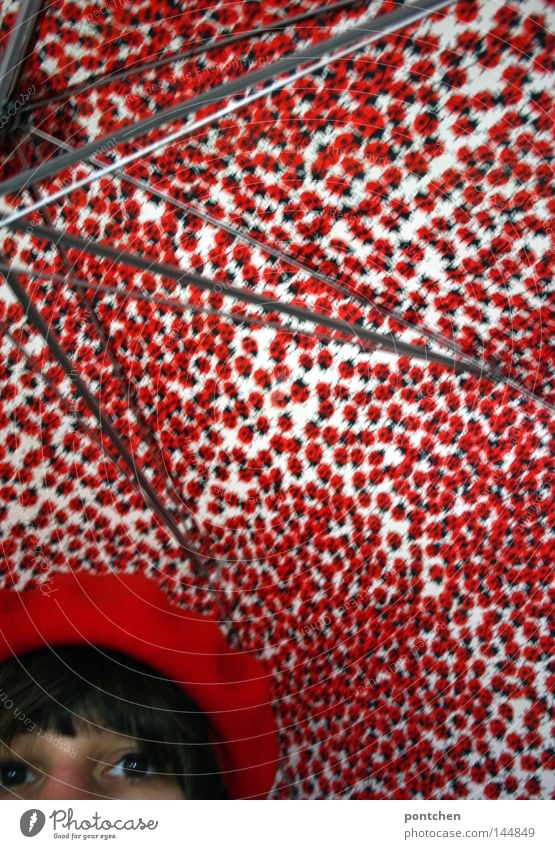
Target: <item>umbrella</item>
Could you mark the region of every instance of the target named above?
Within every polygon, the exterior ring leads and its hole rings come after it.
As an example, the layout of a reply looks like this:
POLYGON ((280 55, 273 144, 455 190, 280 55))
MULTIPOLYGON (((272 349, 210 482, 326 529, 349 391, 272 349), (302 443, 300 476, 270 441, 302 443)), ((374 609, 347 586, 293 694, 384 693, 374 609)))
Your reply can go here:
POLYGON ((232 644, 259 653, 272 673, 283 760, 271 798, 545 798, 550 797, 548 584, 553 557, 553 324, 550 82, 553 78, 552 6, 543 0, 461 2, 289 4, 285 14, 278 3, 157 4, 109 2, 5 5, 0 120, 2 136, 2 385, 0 486, 4 586, 31 586, 58 571, 149 573, 171 596, 201 612, 216 613, 232 644))

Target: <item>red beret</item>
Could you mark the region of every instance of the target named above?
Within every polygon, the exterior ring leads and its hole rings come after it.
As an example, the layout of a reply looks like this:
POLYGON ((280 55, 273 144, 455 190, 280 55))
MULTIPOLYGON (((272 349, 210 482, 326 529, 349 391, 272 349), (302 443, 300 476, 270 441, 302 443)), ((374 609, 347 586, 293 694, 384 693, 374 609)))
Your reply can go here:
POLYGON ((259 660, 251 652, 231 650, 215 620, 173 605, 156 583, 142 575, 93 575, 81 572, 57 574, 34 590, 0 590, 0 662, 20 654, 48 646, 87 644, 120 651, 151 666, 172 680, 190 696, 204 713, 221 742, 216 751, 223 777, 231 798, 265 798, 272 786, 278 763, 278 740, 275 718, 272 710, 270 678, 259 660))

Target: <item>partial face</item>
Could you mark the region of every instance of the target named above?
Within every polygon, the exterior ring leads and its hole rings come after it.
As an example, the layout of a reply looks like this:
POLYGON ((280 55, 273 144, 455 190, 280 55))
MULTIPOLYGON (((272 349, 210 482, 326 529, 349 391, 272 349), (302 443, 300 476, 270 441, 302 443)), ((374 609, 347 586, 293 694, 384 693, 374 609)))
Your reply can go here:
POLYGON ((15 799, 43 800, 54 799, 184 799, 183 792, 176 779, 170 775, 156 774, 164 771, 153 758, 142 750, 139 743, 132 738, 110 731, 90 727, 71 737, 49 733, 43 737, 32 732, 16 735, 9 746, 0 742, 0 800, 15 799))

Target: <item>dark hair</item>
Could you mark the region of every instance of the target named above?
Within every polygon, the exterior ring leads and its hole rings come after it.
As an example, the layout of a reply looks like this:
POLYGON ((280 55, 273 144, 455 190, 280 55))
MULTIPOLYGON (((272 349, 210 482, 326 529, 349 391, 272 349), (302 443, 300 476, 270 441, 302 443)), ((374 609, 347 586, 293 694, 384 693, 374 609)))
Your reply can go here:
POLYGON ((164 773, 175 777, 187 799, 227 799, 228 795, 218 767, 212 742, 215 738, 205 717, 191 698, 175 683, 146 664, 137 661, 123 653, 90 646, 67 645, 46 648, 18 656, 0 664, 0 694, 5 709, 8 700, 13 702, 13 709, 0 711, 0 740, 9 745, 15 736, 22 732, 32 732, 34 725, 41 731, 74 736, 81 730, 94 725, 138 739, 145 752, 154 756, 164 773))

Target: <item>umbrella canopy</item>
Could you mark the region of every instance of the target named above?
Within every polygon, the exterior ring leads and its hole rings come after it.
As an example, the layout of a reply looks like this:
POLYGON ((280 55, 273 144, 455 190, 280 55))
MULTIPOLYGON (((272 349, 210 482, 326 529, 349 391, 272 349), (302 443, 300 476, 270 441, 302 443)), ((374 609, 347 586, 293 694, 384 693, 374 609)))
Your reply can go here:
MULTIPOLYGON (((339 3, 315 17, 315 3, 281 3, 192 4, 99 1, 84 6, 62 1, 40 10, 14 89, 4 85, 2 220, 0 505, 3 586, 32 586, 57 571, 143 572, 156 578, 173 598, 217 617, 233 645, 258 652, 271 669, 283 760, 271 798, 544 798, 553 794, 548 728, 549 580, 553 559, 553 224, 552 150, 553 4, 543 0, 421 4, 421 20, 406 24, 405 9, 391 2, 339 3)), ((16 3, 6 3, 3 45, 24 27, 16 3)))

